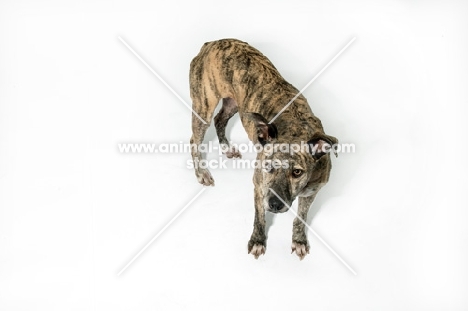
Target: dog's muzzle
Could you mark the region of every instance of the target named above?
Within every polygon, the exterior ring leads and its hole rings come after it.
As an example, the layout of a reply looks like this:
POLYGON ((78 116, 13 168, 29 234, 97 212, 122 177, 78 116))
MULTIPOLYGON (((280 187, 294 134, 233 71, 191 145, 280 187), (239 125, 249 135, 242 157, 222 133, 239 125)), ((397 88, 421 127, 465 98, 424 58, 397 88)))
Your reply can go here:
POLYGON ((269 198, 268 203, 268 207, 267 211, 274 213, 282 213, 287 211, 288 209, 288 208, 280 199, 275 196, 273 196, 269 198))

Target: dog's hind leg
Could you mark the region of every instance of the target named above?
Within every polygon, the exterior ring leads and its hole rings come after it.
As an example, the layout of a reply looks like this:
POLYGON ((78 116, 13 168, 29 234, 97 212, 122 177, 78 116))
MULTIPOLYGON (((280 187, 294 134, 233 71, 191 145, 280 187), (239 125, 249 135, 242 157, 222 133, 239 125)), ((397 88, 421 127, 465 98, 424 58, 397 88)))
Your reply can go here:
POLYGON ((190 140, 191 148, 191 153, 196 176, 200 183, 206 186, 214 186, 214 180, 210 172, 204 162, 200 150, 200 146, 203 142, 206 131, 210 125, 213 114, 219 100, 212 94, 208 94, 212 96, 206 96, 205 100, 199 100, 194 97, 192 105, 193 111, 197 113, 199 117, 193 113, 192 116, 192 136, 190 140))
POLYGON ((223 98, 222 108, 221 109, 214 119, 215 123, 215 126, 221 149, 225 153, 228 158, 242 158, 240 153, 235 147, 231 147, 225 133, 226 127, 230 118, 235 115, 238 111, 238 107, 236 101, 232 98, 223 98))

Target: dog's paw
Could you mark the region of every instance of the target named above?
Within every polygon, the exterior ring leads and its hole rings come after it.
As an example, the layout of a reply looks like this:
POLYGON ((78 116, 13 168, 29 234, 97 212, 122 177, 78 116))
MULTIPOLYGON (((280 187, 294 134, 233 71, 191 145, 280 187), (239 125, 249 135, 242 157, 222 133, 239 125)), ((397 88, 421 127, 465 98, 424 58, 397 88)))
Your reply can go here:
POLYGON ((303 260, 306 255, 309 254, 309 245, 306 240, 305 244, 304 242, 293 241, 291 247, 292 250, 291 253, 294 253, 295 251, 296 255, 301 259, 299 260, 303 260))
POLYGON ((254 259, 258 259, 260 255, 261 255, 265 254, 266 249, 264 245, 258 244, 254 244, 252 248, 249 252, 249 254, 251 254, 256 258, 254 259))
POLYGON ((242 154, 234 147, 230 146, 232 147, 227 148, 229 149, 225 152, 226 157, 229 158, 242 158, 242 154))
POLYGON ((252 254, 255 258, 256 259, 258 259, 259 256, 265 254, 266 248, 264 244, 260 242, 255 242, 251 240, 248 245, 248 254, 252 254))
POLYGON ((209 170, 205 169, 199 169, 197 170, 196 171, 196 175, 198 180, 202 185, 207 186, 213 186, 215 185, 214 180, 209 170))

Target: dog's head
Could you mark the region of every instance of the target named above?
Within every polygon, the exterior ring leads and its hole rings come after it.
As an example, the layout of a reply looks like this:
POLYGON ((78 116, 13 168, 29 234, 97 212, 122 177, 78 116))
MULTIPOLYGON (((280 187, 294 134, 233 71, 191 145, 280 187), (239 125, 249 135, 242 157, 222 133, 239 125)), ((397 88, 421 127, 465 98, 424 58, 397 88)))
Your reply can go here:
POLYGON ((254 177, 256 186, 261 188, 265 210, 275 213, 286 212, 294 200, 299 196, 310 196, 317 192, 328 180, 331 167, 331 163, 329 154, 332 146, 338 143, 337 138, 321 133, 315 133, 305 141, 291 141, 291 137, 278 137, 278 130, 274 124, 269 124, 264 117, 256 113, 249 113, 248 117, 253 123, 257 141, 262 147, 258 155, 259 164, 254 177))

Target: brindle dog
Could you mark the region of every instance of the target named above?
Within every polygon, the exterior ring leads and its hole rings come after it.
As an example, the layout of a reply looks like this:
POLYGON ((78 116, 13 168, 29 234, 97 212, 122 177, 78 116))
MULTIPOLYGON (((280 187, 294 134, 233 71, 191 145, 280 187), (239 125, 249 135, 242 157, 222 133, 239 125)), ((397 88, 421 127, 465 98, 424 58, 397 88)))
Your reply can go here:
MULTIPOLYGON (((274 118, 299 91, 284 79, 268 58, 247 43, 234 39, 224 39, 204 44, 199 53, 192 61, 190 67, 190 90, 193 103, 193 110, 208 123, 206 125, 196 116, 192 114, 192 128, 193 134, 190 141, 192 145, 199 146, 212 119, 215 109, 222 98, 222 107, 214 119, 217 134, 221 146, 225 148, 227 158, 241 157, 240 153, 230 146, 225 134, 225 128, 230 118, 238 112, 244 127, 251 141, 266 146, 270 144, 300 144, 305 142, 312 147, 305 151, 292 153, 278 151, 274 152, 265 152, 266 148, 257 154, 257 161, 278 160, 289 165, 275 168, 269 166, 256 168, 253 177, 254 186, 255 212, 254 229, 248 244, 248 252, 257 258, 265 252, 266 241, 265 224, 265 211, 276 213, 287 211, 292 202, 299 196, 298 216, 306 220, 308 211, 318 191, 328 182, 331 166, 330 155, 324 147, 338 143, 336 138, 325 134, 321 122, 312 112, 305 97, 300 95, 270 125, 268 121, 274 118)), ((297 217, 293 223, 292 249, 302 260, 309 252, 309 245, 304 224, 297 217)), ((199 182, 206 186, 214 185, 214 181, 208 169, 195 166, 195 173, 199 182)), ((195 164, 202 159, 198 148, 192 148, 192 157, 195 164)))

